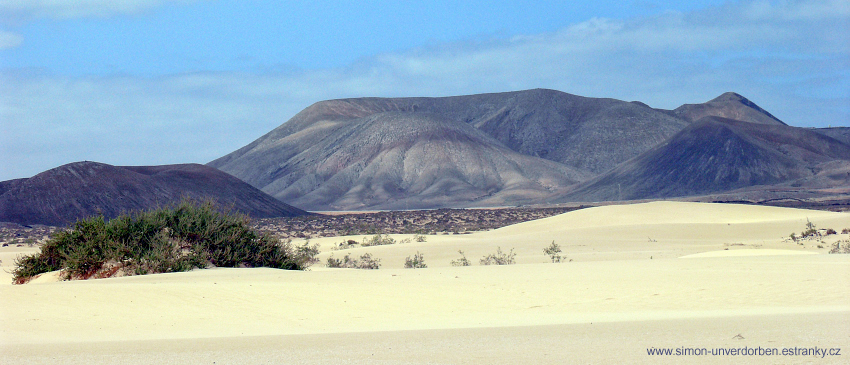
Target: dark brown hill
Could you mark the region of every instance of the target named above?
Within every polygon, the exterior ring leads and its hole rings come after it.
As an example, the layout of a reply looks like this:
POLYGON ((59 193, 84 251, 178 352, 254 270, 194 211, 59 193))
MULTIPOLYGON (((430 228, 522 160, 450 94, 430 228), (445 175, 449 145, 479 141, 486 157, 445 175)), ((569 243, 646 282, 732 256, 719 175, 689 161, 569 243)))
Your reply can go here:
POLYGON ((576 186, 572 191, 559 200, 586 201, 647 199, 689 196, 720 192, 761 185, 802 184, 807 181, 824 180, 812 178, 826 170, 843 168, 850 159, 850 146, 839 141, 811 130, 780 125, 770 125, 750 123, 715 117, 707 117, 690 126, 667 141, 636 158, 626 162, 607 173, 576 186))
POLYGON ((548 160, 516 153, 471 125, 426 112, 402 112, 403 107, 386 99, 364 99, 355 101, 328 101, 321 107, 310 107, 285 124, 247 146, 209 164, 241 178, 278 198, 311 210, 389 209, 508 205, 538 200, 575 182, 589 178, 590 174, 548 160), (390 111, 374 112, 382 108, 390 111))
POLYGON ((155 208, 160 205, 178 202, 184 198, 212 199, 221 205, 255 217, 272 217, 301 215, 307 213, 283 203, 232 176, 213 168, 197 164, 154 166, 129 166, 123 167, 93 162, 78 162, 61 166, 44 172, 27 179, 19 179, 0 183, 5 190, 0 197, 0 221, 28 224, 63 225, 72 223, 78 219, 98 214, 111 218, 125 212, 155 208))
POLYGON ((709 116, 738 120, 752 123, 774 125, 786 125, 786 124, 743 96, 733 92, 727 92, 710 101, 700 104, 685 104, 673 110, 673 114, 686 120, 691 121, 696 121, 709 116))

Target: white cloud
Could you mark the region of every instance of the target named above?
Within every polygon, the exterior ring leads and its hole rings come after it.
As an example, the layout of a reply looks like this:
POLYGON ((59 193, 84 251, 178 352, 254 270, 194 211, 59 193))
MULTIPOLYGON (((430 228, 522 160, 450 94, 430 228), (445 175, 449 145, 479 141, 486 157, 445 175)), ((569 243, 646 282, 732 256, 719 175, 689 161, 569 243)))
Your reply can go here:
POLYGON ((170 3, 185 3, 193 0, 76 0, 72 1, 66 0, 4 0, 0 5, 0 18, 11 19, 22 21, 41 17, 61 19, 85 17, 106 17, 123 14, 133 14, 145 11, 170 3))
POLYGON ((237 149, 279 125, 299 111, 317 101, 334 98, 368 96, 441 96, 547 87, 579 95, 643 101, 654 107, 672 109, 684 103, 704 102, 726 91, 738 91, 789 124, 800 126, 850 125, 850 44, 846 30, 850 20, 846 1, 768 2, 737 3, 687 14, 672 13, 629 21, 594 19, 551 33, 474 43, 462 43, 376 56, 347 68, 260 74, 236 73, 197 73, 154 78, 131 77, 69 78, 9 71, 0 74, 0 119, 4 132, 0 138, 0 180, 28 176, 64 163, 86 159, 115 164, 153 164, 209 161, 237 149))
POLYGON ((24 38, 17 34, 0 30, 0 50, 17 47, 22 44, 24 38))

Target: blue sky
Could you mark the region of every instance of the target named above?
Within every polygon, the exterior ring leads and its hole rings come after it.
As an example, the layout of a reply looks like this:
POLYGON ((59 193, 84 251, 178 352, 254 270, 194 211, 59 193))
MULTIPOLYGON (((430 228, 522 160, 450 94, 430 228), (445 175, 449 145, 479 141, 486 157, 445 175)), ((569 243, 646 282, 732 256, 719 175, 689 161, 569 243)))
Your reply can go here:
POLYGON ((789 124, 804 127, 848 126, 850 119, 850 4, 845 0, 797 1, 674 1, 660 0, 572 2, 558 1, 500 2, 299 1, 163 0, 3 0, 0 7, 0 180, 24 177, 73 161, 93 160, 122 166, 211 161, 252 141, 314 102, 333 98, 371 96, 441 96, 517 90, 544 87, 586 96, 643 101, 654 107, 672 109, 682 104, 704 102, 726 91, 738 91, 789 124))

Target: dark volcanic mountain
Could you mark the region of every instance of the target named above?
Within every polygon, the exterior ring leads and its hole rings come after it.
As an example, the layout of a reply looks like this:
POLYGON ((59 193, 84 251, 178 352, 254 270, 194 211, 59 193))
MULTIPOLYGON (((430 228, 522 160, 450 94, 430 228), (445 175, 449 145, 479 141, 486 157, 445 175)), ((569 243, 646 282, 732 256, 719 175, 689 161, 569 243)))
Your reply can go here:
POLYGON ((302 215, 307 213, 283 203, 232 176, 213 168, 197 164, 154 166, 130 166, 122 167, 93 162, 78 162, 61 166, 44 172, 27 179, 17 179, 0 183, 0 220, 22 224, 64 225, 85 217, 101 213, 109 219, 124 212, 151 209, 163 204, 176 203, 184 198, 213 199, 218 204, 255 217, 269 217, 302 215))
POLYGON ((840 171, 841 176, 830 178, 841 179, 846 171, 846 162, 850 160, 850 146, 830 137, 815 132, 811 130, 780 125, 757 124, 716 117, 705 117, 658 146, 604 174, 579 185, 560 200, 589 201, 646 199, 688 196, 728 191, 746 187, 808 181, 828 170, 840 171))
POLYGON ((787 125, 768 112, 746 98, 736 93, 731 92, 727 92, 708 102, 701 104, 685 104, 673 110, 673 114, 689 121, 696 121, 706 117, 712 116, 760 124, 777 125, 787 125))
POLYGON ((356 103, 341 101, 326 102, 321 108, 311 107, 280 127, 247 146, 210 164, 241 178, 278 198, 312 210, 377 208, 386 209, 423 208, 475 205, 501 205, 538 200, 563 187, 590 177, 588 173, 547 160, 517 153, 468 124, 447 119, 440 115, 423 112, 402 112, 391 100, 369 99, 356 103), (374 112, 383 108, 391 111, 374 112))

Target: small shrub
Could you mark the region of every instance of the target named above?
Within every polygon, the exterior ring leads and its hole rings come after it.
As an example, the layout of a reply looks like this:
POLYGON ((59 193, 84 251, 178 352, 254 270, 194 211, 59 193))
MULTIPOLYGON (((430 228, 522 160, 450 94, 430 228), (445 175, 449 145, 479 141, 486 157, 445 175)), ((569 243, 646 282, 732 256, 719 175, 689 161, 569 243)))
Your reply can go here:
MULTIPOLYGON (((295 246, 293 249, 297 257, 301 257, 304 262, 306 266, 310 266, 319 262, 318 256, 320 252, 318 244, 310 245, 308 240, 299 246, 295 246)), ((291 240, 287 240, 284 244, 284 247, 291 247, 291 240)))
POLYGON ((346 249, 359 246, 358 242, 354 240, 346 240, 348 241, 343 241, 340 243, 332 247, 331 250, 339 250, 346 249))
MULTIPOLYGON (((343 260, 337 259, 333 257, 333 254, 327 258, 326 265, 329 268, 343 268, 344 263, 343 260)), ((348 254, 343 258, 346 262, 350 261, 350 254, 348 254)))
POLYGON ((364 238, 362 245, 364 247, 384 245, 389 245, 397 243, 394 239, 387 234, 387 235, 376 234, 376 235, 370 238, 364 238))
POLYGON ((828 228, 825 233, 825 235, 834 235, 838 233, 833 229, 831 228, 828 228))
POLYGON ((841 234, 850 234, 850 228, 844 228, 843 230, 842 228, 841 234))
POLYGON ((462 250, 457 251, 461 256, 461 258, 457 260, 454 260, 450 262, 451 266, 469 266, 471 265, 469 261, 462 250))
POLYGON ((813 236, 820 236, 820 235, 816 228, 816 225, 807 219, 806 228, 801 234, 801 238, 805 238, 813 236))
POLYGON ((552 241, 551 245, 543 249, 544 253, 549 256, 553 263, 560 263, 563 257, 559 254, 562 252, 560 246, 555 243, 555 241, 552 241))
POLYGON ((332 268, 342 268, 365 269, 379 269, 380 265, 380 259, 375 259, 368 253, 364 253, 359 259, 351 258, 350 254, 346 254, 342 259, 335 259, 332 254, 327 260, 327 267, 332 268))
POLYGON ((846 240, 844 241, 836 241, 833 245, 829 252, 831 254, 850 254, 850 240, 846 240))
POLYGON ((416 234, 413 239, 414 239, 415 242, 426 242, 427 237, 421 234, 416 234))
POLYGON ((366 253, 361 256, 359 262, 357 266, 358 269, 380 269, 380 259, 373 259, 370 253, 366 253))
POLYGON ((515 264, 515 255, 513 248, 511 249, 509 253, 503 253, 499 246, 496 253, 487 255, 480 259, 480 265, 506 265, 515 264))
POLYGON ((415 269, 420 268, 428 268, 424 261, 424 255, 417 251, 417 252, 412 259, 409 255, 405 260, 404 268, 411 268, 415 269))

